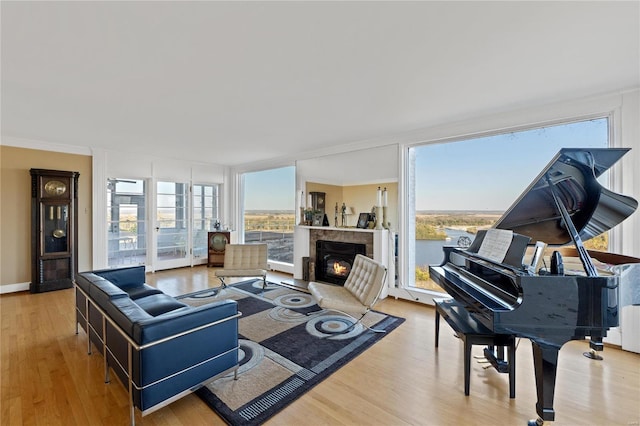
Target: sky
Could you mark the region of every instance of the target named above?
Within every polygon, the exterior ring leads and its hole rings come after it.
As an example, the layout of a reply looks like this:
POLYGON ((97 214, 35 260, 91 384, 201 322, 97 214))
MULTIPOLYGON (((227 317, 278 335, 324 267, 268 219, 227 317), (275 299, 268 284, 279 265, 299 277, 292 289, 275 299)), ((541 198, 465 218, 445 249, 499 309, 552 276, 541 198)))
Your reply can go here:
POLYGON ((505 211, 529 185, 561 148, 576 147, 593 147, 606 148, 608 144, 608 131, 607 120, 603 118, 519 132, 480 138, 469 139, 464 141, 422 146, 415 149, 415 162, 416 210, 464 210, 505 211))
POLYGON ((287 167, 258 172, 248 173, 244 175, 245 194, 245 210, 288 210, 293 211, 295 208, 295 197, 296 193, 295 184, 295 166, 287 167))
MULTIPOLYGON (((570 147, 595 147, 604 148, 608 146, 608 132, 607 119, 601 118, 525 131, 472 139, 458 142, 426 145, 415 148, 416 210, 464 210, 505 211, 518 197, 561 148, 570 147)), ((245 174, 245 210, 295 210, 295 170, 293 166, 245 174)))

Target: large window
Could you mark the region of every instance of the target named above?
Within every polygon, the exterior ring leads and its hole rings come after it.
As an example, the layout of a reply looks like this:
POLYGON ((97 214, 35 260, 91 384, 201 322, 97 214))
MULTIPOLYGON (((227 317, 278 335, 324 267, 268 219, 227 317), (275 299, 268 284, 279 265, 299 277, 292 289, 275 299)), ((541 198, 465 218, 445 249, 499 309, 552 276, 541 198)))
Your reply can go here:
POLYGON ((244 239, 245 243, 260 242, 266 242, 268 246, 268 256, 270 260, 289 264, 293 264, 293 236, 295 221, 295 167, 286 167, 244 174, 244 239))
MULTIPOLYGON (((492 226, 560 149, 566 147, 593 147, 604 148, 609 145, 609 131, 607 118, 594 119, 469 139, 417 146, 409 149, 410 176, 409 183, 410 202, 408 236, 409 251, 408 262, 408 285, 435 291, 442 291, 428 277, 428 265, 442 263, 444 245, 455 245, 460 241, 473 239, 477 230, 492 226)), ((605 234, 586 243, 584 246, 606 250, 608 241, 605 234)), ((600 180, 607 180, 604 174, 600 180)))

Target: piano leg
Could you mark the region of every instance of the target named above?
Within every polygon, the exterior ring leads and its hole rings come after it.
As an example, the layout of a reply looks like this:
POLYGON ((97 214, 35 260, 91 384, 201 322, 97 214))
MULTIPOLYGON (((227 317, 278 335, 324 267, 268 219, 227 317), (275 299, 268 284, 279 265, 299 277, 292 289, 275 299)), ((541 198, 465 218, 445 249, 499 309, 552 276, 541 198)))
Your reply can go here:
POLYGON ((559 347, 546 345, 540 345, 536 342, 532 341, 534 363, 536 383, 537 399, 536 410, 539 417, 535 424, 540 424, 539 421, 553 421, 555 417, 555 412, 553 408, 554 392, 555 386, 559 347))
POLYGON ((590 342, 590 352, 584 352, 582 356, 595 360, 603 360, 603 357, 599 355, 596 351, 603 352, 604 346, 602 341, 602 337, 598 337, 592 336, 590 342))

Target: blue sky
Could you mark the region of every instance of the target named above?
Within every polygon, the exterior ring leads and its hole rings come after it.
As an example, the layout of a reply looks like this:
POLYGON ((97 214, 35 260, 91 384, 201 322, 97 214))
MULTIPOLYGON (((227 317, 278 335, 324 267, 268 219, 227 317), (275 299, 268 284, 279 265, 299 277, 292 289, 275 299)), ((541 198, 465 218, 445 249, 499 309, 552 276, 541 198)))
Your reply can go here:
MULTIPOLYGON (((474 139, 451 143, 427 145, 416 148, 416 210, 478 210, 503 211, 508 208, 561 148, 568 147, 607 147, 608 133, 607 119, 599 119, 474 139)), ((295 206, 295 167, 286 167, 266 171, 245 174, 245 210, 293 210, 295 206)))
POLYGON ((466 140, 452 143, 429 145, 416 148, 416 210, 493 210, 504 211, 512 204, 560 149, 568 147, 607 147, 608 134, 607 119, 598 119, 520 132, 466 140))
POLYGON ((248 173, 244 175, 245 190, 245 210, 294 210, 296 193, 295 186, 295 166, 287 167, 258 172, 248 173))

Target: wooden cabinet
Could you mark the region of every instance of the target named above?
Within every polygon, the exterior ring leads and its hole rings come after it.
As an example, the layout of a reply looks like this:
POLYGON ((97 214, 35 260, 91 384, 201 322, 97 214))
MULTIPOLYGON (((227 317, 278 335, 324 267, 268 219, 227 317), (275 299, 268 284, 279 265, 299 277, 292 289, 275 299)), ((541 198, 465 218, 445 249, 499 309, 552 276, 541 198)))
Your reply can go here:
POLYGON ((208 261, 207 266, 223 266, 224 264, 225 247, 230 241, 230 231, 213 231, 208 233, 208 261))
POLYGON ((78 172, 37 169, 30 169, 32 178, 31 193, 32 202, 31 227, 32 281, 30 285, 30 292, 36 293, 73 287, 73 281, 77 272, 77 185, 79 176, 78 172))

